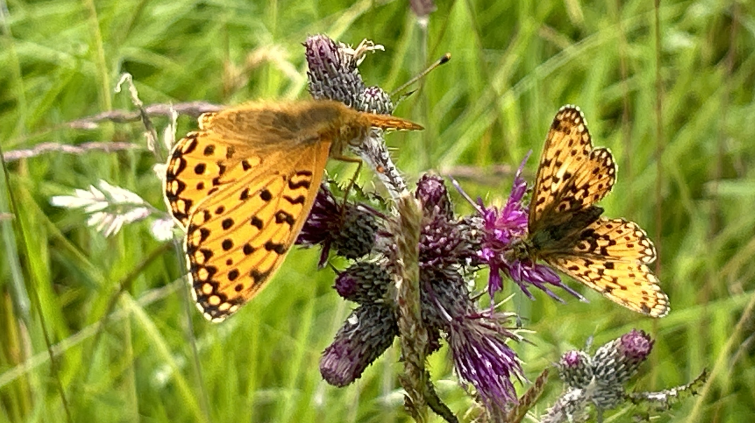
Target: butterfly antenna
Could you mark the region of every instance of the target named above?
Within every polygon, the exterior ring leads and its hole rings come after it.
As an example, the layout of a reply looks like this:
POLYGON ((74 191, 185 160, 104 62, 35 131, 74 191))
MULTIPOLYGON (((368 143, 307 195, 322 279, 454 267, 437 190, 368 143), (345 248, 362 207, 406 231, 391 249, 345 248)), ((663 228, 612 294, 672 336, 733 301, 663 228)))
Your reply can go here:
MULTIPOLYGON (((389 94, 392 98, 401 92, 409 86, 415 83, 425 76, 430 72, 441 65, 447 63, 451 57, 451 53, 447 53, 423 71, 389 94)), ((398 98, 397 102, 401 101, 417 90, 412 91, 407 93, 398 98)))
POLYGON ((416 89, 415 89, 402 94, 394 101, 395 105, 397 105, 401 103, 406 99, 417 91, 416 89))

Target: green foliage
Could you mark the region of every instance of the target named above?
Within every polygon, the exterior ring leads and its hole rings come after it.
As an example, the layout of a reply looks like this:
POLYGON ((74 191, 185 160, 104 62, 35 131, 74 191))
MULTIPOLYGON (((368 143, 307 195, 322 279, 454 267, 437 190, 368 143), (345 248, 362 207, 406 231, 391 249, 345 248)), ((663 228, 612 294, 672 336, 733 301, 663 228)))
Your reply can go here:
MULTIPOLYGON (((121 72, 131 72, 145 104, 203 100, 219 104, 236 104, 250 99, 306 98, 303 40, 310 34, 323 33, 354 46, 365 37, 385 46, 386 52, 369 55, 361 67, 366 83, 392 89, 448 51, 453 59, 424 79, 419 90, 397 107, 396 114, 424 124, 425 132, 388 135, 398 166, 412 180, 427 169, 458 177, 470 195, 505 200, 514 169, 529 150, 535 151, 527 166, 530 182, 549 123, 561 104, 576 103, 585 113, 596 145, 611 147, 619 164, 618 184, 603 204, 609 217, 623 216, 642 224, 660 249, 660 282, 671 299, 672 313, 658 322, 629 312, 591 292, 584 293, 592 302, 559 304, 539 292, 534 303, 519 295, 509 306, 524 314, 533 344, 514 345, 532 379, 570 348, 581 347, 590 335, 600 344, 635 328, 647 330, 657 342, 638 388, 660 390, 689 382, 707 366, 712 374, 701 395, 683 403, 663 420, 739 422, 754 414, 755 366, 752 342, 755 213, 755 151, 751 146, 755 80, 755 9, 751 2, 667 1, 659 6, 660 40, 657 44, 653 2, 578 2, 470 1, 440 2, 424 28, 405 2, 344 1, 216 2, 166 1, 0 2, 0 137, 3 152, 31 148, 43 142, 75 144, 92 141, 127 141, 145 145, 141 123, 105 123, 92 130, 70 128, 65 123, 112 109, 134 110, 127 95, 112 92, 121 72)), ((269 287, 229 321, 217 326, 206 322, 194 308, 183 281, 180 246, 166 248, 151 236, 146 222, 130 225, 109 239, 87 227, 82 213, 51 206, 49 198, 105 180, 138 193, 153 206, 164 209, 160 183, 151 169, 156 159, 145 149, 120 152, 53 153, 6 163, 2 191, 0 228, 3 256, 0 262, 0 421, 100 421, 270 421, 385 422, 406 420, 395 374, 401 369, 395 351, 368 369, 357 383, 341 390, 323 383, 317 361, 349 309, 331 288, 333 272, 316 270, 317 250, 294 251, 269 287)), ((440 383, 438 393, 458 416, 464 416, 472 403, 454 383, 440 383)), ((454 380, 445 350, 428 358, 434 380, 454 380)), ((537 408, 540 413, 558 395, 561 385, 551 380, 537 408)), ((330 173, 349 176, 352 167, 333 162, 330 173)), ((178 136, 196 124, 180 117, 178 136)), ((159 131, 169 122, 156 118, 159 131)), ((459 212, 472 209, 458 201, 459 212)))

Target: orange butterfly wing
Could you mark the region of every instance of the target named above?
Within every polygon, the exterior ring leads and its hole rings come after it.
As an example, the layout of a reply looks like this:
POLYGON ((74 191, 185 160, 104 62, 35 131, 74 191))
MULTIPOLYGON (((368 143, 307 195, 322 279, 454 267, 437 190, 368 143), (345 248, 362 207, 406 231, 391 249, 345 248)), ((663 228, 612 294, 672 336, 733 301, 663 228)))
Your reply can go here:
POLYGON ((409 121, 391 116, 360 113, 335 101, 315 100, 287 103, 255 102, 200 116, 200 130, 188 134, 175 145, 168 162, 164 187, 165 197, 173 217, 187 231, 185 245, 193 295, 199 308, 208 319, 220 322, 254 296, 275 273, 301 230, 313 205, 331 149, 338 154, 350 143, 359 141, 370 128, 415 130, 423 127, 409 121))
POLYGON ((546 262, 626 308, 657 318, 665 316, 670 310, 668 296, 661 290, 658 278, 652 273, 648 265, 656 259, 656 252, 652 243, 643 230, 635 223, 620 219, 612 219, 600 218, 581 232, 577 242, 571 251, 552 252, 543 257, 546 262))
POLYGON ((312 207, 328 157, 330 142, 322 142, 307 145, 295 151, 265 157, 256 168, 251 166, 244 170, 246 160, 231 170, 245 174, 213 195, 200 202, 189 221, 185 245, 194 294, 198 306, 208 319, 215 321, 222 320, 252 298, 274 274, 295 241, 312 207))
MULTIPOLYGON (((255 295, 274 274, 299 234, 315 199, 330 151, 331 141, 315 131, 278 132, 284 144, 273 148, 270 143, 255 143, 253 137, 266 135, 260 131, 247 131, 236 136, 223 125, 220 136, 213 128, 213 121, 225 122, 229 116, 239 115, 239 108, 225 112, 201 117, 200 131, 189 133, 174 146, 167 167, 165 186, 166 199, 173 216, 186 230, 185 248, 193 297, 205 317, 213 321, 222 321, 255 295)), ((254 116, 245 116, 254 127, 254 116)))
POLYGON ((581 111, 576 106, 563 106, 554 119, 546 139, 538 170, 529 213, 529 233, 536 232, 544 227, 563 224, 570 215, 583 211, 606 196, 615 182, 616 170, 612 155, 608 149, 603 148, 593 149, 591 138, 581 111))
MULTIPOLYGON (((224 142, 201 142, 198 138, 207 136, 207 131, 199 132, 194 131, 189 133, 173 146, 167 166, 164 187, 165 198, 170 212, 176 221, 182 228, 186 228, 190 216, 196 208, 198 201, 204 198, 220 184, 219 179, 225 169, 223 162, 229 155, 233 155, 234 147, 224 142)), ((206 113, 200 116, 199 123, 200 131, 208 126, 217 113, 206 113)))

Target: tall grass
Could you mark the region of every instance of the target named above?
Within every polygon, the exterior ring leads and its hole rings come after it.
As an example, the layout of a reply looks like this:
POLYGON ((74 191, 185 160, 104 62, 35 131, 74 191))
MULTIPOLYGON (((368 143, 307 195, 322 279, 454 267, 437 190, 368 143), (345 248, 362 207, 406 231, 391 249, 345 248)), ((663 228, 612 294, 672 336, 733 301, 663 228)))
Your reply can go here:
MULTIPOLYGON (((530 149, 538 154, 551 119, 561 104, 574 103, 584 110, 596 145, 611 147, 619 163, 618 184, 602 203, 608 216, 626 216, 646 229, 660 249, 659 276, 673 306, 670 315, 657 322, 631 313, 588 291, 589 305, 572 300, 563 306, 538 293, 534 303, 519 295, 508 305, 523 314, 532 344, 515 345, 531 377, 592 336, 596 345, 636 328, 648 330, 657 341, 638 388, 658 390, 688 382, 707 367, 712 376, 701 394, 666 416, 664 421, 741 422, 755 415, 755 357, 753 343, 755 188, 752 118, 755 114, 755 9, 751 3, 701 1, 653 2, 508 2, 464 1, 440 2, 424 28, 404 1, 291 1, 54 1, 42 2, 0 1, 0 134, 3 154, 48 142, 70 145, 93 141, 144 143, 141 123, 104 123, 91 130, 70 128, 65 123, 112 109, 134 110, 127 95, 113 94, 120 73, 131 72, 145 104, 202 100, 228 105, 259 98, 306 98, 302 41, 319 32, 355 45, 365 37, 385 46, 386 52, 368 56, 361 69, 367 83, 392 89, 447 51, 453 60, 425 78, 419 91, 398 106, 396 114, 424 124, 424 133, 389 135, 397 163, 411 181, 427 170, 458 176, 467 192, 501 202, 508 193, 514 168, 530 149)), ((331 289, 332 271, 316 271, 317 251, 292 251, 275 281, 236 316, 221 325, 208 324, 194 309, 181 278, 180 250, 154 240, 146 223, 131 225, 109 239, 87 227, 83 214, 50 206, 50 198, 103 180, 132 190, 157 207, 164 208, 160 184, 151 169, 156 160, 147 150, 93 151, 75 154, 57 152, 5 163, 0 204, 3 258, 0 263, 0 421, 207 421, 356 421, 385 422, 406 420, 396 378, 399 367, 395 350, 372 366, 355 385, 339 389, 323 383, 317 361, 349 309, 331 289)), ((471 402, 456 385, 444 350, 428 358, 440 395, 461 416, 471 402)), ((559 394, 560 384, 553 380, 539 412, 559 394)), ((179 135, 196 125, 187 117, 179 118, 179 135)), ((347 165, 331 164, 332 175, 351 171, 347 165)), ((530 182, 537 162, 531 158, 527 167, 530 182)), ((159 130, 169 122, 155 119, 159 130)), ((459 212, 471 210, 460 201, 459 212)))

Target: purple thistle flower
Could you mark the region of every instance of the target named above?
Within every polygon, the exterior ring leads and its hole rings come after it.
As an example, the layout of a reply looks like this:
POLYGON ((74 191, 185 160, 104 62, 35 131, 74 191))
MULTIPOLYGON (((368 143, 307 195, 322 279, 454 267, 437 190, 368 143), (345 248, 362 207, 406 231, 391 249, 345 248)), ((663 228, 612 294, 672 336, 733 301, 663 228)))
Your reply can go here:
POLYGON ((618 349, 623 357, 632 362, 636 361, 640 362, 645 360, 650 353, 654 344, 654 340, 644 331, 634 329, 621 337, 618 349))
MULTIPOLYGON (((423 214, 419 244, 420 294, 422 323, 428 331, 427 354, 439 349, 441 337, 447 341, 451 350, 455 369, 462 383, 472 385, 492 416, 517 400, 513 379, 524 380, 521 361, 508 344, 509 340, 521 341, 520 337, 505 327, 512 314, 497 313, 491 307, 480 312, 467 287, 466 274, 470 265, 480 264, 479 254, 486 232, 481 217, 455 218, 443 178, 426 174, 419 180, 415 194, 421 205, 423 214)), ((393 234, 380 230, 369 261, 359 260, 337 276, 335 288, 342 297, 360 304, 344 324, 333 343, 324 352, 320 363, 321 373, 328 383, 338 386, 350 384, 390 345, 392 339, 399 334, 395 300, 390 294, 393 281, 391 274, 396 271, 396 242, 393 234)), ((319 193, 311 216, 300 236, 299 243, 332 245, 339 255, 345 255, 335 247, 335 239, 344 231, 342 206, 335 196, 324 190, 319 193)), ((504 218, 495 229, 514 228, 518 237, 526 236, 526 209, 520 204, 526 188, 519 176, 511 205, 504 208, 508 216, 517 216, 520 221, 511 226, 504 218)), ((499 237, 506 236, 505 230, 498 230, 499 237)), ((526 276, 530 269, 524 269, 520 273, 526 276)), ((512 236, 508 241, 513 243, 517 238, 512 236)))
POLYGON ((508 403, 517 403, 517 396, 512 380, 515 376, 520 381, 524 379, 521 362, 516 354, 507 344, 508 340, 521 341, 521 337, 505 328, 507 323, 513 314, 501 313, 489 308, 480 311, 471 300, 463 278, 459 273, 448 270, 441 273, 429 270, 422 270, 423 288, 422 310, 423 318, 428 328, 442 331, 451 350, 455 369, 461 381, 472 385, 485 406, 492 415, 505 409, 508 403))
POLYGON ((357 64, 349 56, 344 54, 338 43, 324 35, 309 36, 304 44, 306 51, 306 58, 308 66, 308 81, 310 94, 316 99, 328 99, 342 102, 351 108, 356 104, 359 94, 365 90, 365 86, 357 69, 357 64))
POLYGON ((521 363, 515 352, 506 343, 507 339, 521 340, 520 338, 503 327, 503 322, 512 316, 488 310, 455 317, 447 314, 447 339, 452 352, 455 369, 461 379, 473 385, 485 406, 490 410, 505 410, 507 403, 517 403, 517 395, 511 379, 515 377, 520 381, 524 378, 521 363))
MULTIPOLYGON (((642 393, 627 395, 624 385, 638 373, 640 365, 649 357, 654 341, 647 333, 633 329, 619 338, 612 340, 598 348, 594 355, 590 356, 584 351, 576 350, 565 353, 557 364, 560 378, 567 384, 567 390, 541 420, 543 422, 561 422, 571 415, 575 421, 577 415, 587 416, 587 407, 591 405, 596 409, 599 422, 604 411, 613 409, 630 399, 631 395, 641 399, 642 393)), ((653 396, 651 392, 646 396, 653 396)), ((661 396, 656 394, 656 399, 661 396)))
POLYGON ((366 51, 374 50, 376 46, 369 42, 363 42, 354 50, 347 46, 337 42, 324 35, 315 35, 307 38, 304 44, 306 52, 308 84, 309 91, 313 98, 335 100, 361 111, 382 114, 392 114, 394 107, 389 94, 377 86, 367 87, 364 83, 358 69, 358 65, 366 51))
POLYGON ((638 372, 640 366, 647 358, 651 352, 654 341, 647 333, 635 329, 614 340, 604 345, 597 350, 593 358, 595 364, 594 369, 594 373, 597 379, 606 384, 621 384, 625 383, 638 372))
POLYGON ((453 219, 452 205, 444 182, 442 178, 436 175, 424 174, 417 183, 417 188, 414 196, 422 203, 423 212, 427 215, 435 215, 440 214, 449 219, 453 219))
POLYGON ((422 176, 418 182, 415 197, 420 200, 424 217, 422 223, 421 237, 419 246, 420 264, 420 269, 443 269, 458 265, 463 265, 475 258, 476 249, 477 245, 471 242, 474 237, 470 234, 474 228, 469 225, 467 221, 454 219, 451 203, 443 180, 440 176, 427 174, 422 176))
POLYGON ((506 275, 514 281, 528 298, 535 299, 528 289, 528 285, 534 286, 560 302, 565 302, 547 287, 548 284, 560 287, 576 297, 585 300, 581 295, 563 283, 557 273, 548 266, 534 262, 524 254, 524 241, 528 233, 528 207, 524 205, 523 200, 527 187, 526 181, 521 175, 523 168, 529 156, 529 153, 522 162, 516 173, 511 193, 504 207, 500 210, 494 206, 486 208, 480 199, 477 206, 483 220, 482 224, 484 233, 481 248, 477 254, 479 259, 490 267, 490 273, 488 285, 488 292, 491 297, 498 291, 502 289, 502 275, 506 275))
POLYGON ((593 367, 592 359, 586 352, 578 350, 572 350, 563 354, 557 365, 560 377, 570 388, 586 389, 593 379, 593 367))

